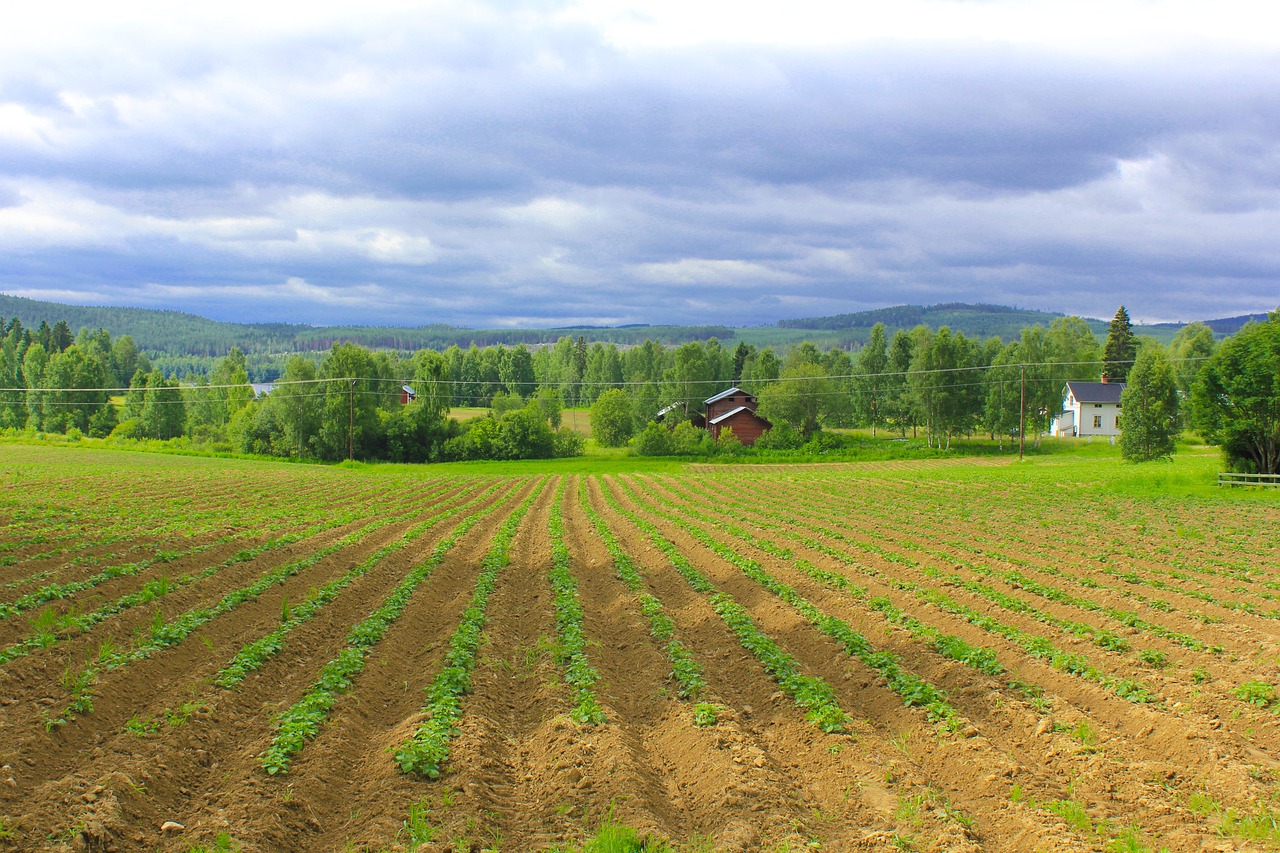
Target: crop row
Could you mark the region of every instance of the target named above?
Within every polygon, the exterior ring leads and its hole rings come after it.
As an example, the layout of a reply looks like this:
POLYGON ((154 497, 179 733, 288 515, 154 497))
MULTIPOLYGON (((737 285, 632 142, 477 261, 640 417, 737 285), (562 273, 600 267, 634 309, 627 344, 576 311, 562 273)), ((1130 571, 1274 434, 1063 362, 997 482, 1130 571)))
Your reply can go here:
MULTIPOLYGON (((849 654, 887 680, 889 688, 901 697, 906 705, 924 708, 931 720, 959 725, 958 715, 945 693, 914 673, 903 669, 897 656, 885 650, 877 651, 863 635, 855 631, 843 620, 823 612, 792 587, 772 576, 761 564, 742 555, 716 539, 699 526, 679 515, 659 511, 651 507, 650 511, 669 520, 769 592, 794 608, 808 621, 836 642, 849 654)), ((696 518, 696 513, 688 506, 680 509, 696 518)))
MULTIPOLYGON (((1106 617, 1122 625, 1195 651, 1216 655, 1225 651, 1221 645, 1208 643, 1196 636, 1170 628, 1132 611, 1103 604, 1068 593, 1056 587, 1041 583, 1016 570, 1000 570, 985 565, 985 561, 975 561, 959 557, 953 552, 944 553, 918 545, 905 532, 898 543, 900 547, 930 556, 941 564, 957 564, 981 576, 998 579, 1015 589, 1020 589, 1059 604, 1106 617)), ((986 598, 1002 608, 1021 613, 1068 632, 1085 638, 1106 649, 1119 652, 1128 651, 1129 643, 1113 631, 1054 616, 979 582, 921 564, 919 569, 922 573, 962 587, 968 591, 986 598)), ((1129 590, 1104 587, 1086 576, 1071 573, 1051 565, 1020 561, 1025 568, 1097 591, 1134 595, 1129 590)), ((1167 658, 1164 652, 1144 648, 1136 655, 1145 664, 1160 666, 1167 658)), ((984 543, 982 557, 996 557, 1011 561, 1017 558, 999 554, 984 543)), ((1155 600, 1140 599, 1153 609, 1173 610, 1169 605, 1155 600)), ((946 537, 941 531, 929 532, 930 541, 945 541, 946 537)), ((973 546, 962 543, 952 543, 956 549, 972 550, 973 546)), ((1140 582, 1129 572, 1122 572, 1127 582, 1140 582)), ((896 554, 885 554, 887 559, 904 560, 896 554)), ((1131 685, 1122 679, 1118 682, 1125 688, 1131 685)), ((1203 594, 1200 598, 1213 599, 1213 595, 1203 594)), ((811 504, 809 512, 818 512, 811 504)))
POLYGON ((849 717, 840 706, 833 690, 823 679, 802 673, 798 662, 758 628, 745 609, 726 593, 717 589, 657 527, 639 515, 624 508, 611 493, 605 490, 606 499, 613 510, 629 520, 665 555, 670 563, 694 590, 706 597, 713 610, 717 613, 746 649, 751 652, 780 687, 805 712, 808 719, 826 733, 845 732, 849 717))
MULTIPOLYGON (((51 601, 66 599, 112 580, 133 577, 156 565, 169 563, 182 558, 197 556, 246 536, 242 533, 226 533, 213 540, 200 543, 179 551, 159 549, 146 558, 129 563, 110 566, 89 577, 78 580, 46 584, 10 602, 0 603, 0 619, 5 619, 28 611, 51 601)), ((254 538, 273 535, 280 530, 299 526, 299 516, 326 518, 331 512, 318 506, 296 515, 276 513, 278 519, 272 523, 256 523, 250 527, 254 538)), ((360 516, 360 511, 348 511, 341 516, 351 522, 360 516)), ((286 534, 295 537, 289 541, 296 541, 296 534, 286 534)), ((82 547, 89 547, 89 543, 82 543, 82 547)))
POLYGON ((229 612, 245 602, 255 600, 271 587, 284 581, 335 553, 358 543, 379 530, 412 517, 415 510, 390 519, 380 519, 369 523, 332 544, 267 572, 251 583, 227 593, 215 604, 191 610, 166 621, 157 611, 157 621, 145 636, 139 637, 129 649, 103 651, 71 680, 72 697, 65 710, 48 721, 49 726, 64 724, 74 715, 92 712, 93 688, 102 673, 118 669, 149 657, 156 651, 176 645, 206 623, 229 612))
MULTIPOLYGON (((673 502, 663 501, 668 505, 734 536, 767 554, 789 563, 814 581, 864 602, 873 612, 877 612, 888 621, 904 628, 917 639, 927 643, 942 655, 969 666, 986 675, 997 675, 1005 672, 995 652, 985 647, 971 645, 961 638, 941 631, 907 614, 883 596, 868 598, 868 590, 852 583, 846 575, 814 565, 772 539, 756 536, 745 529, 722 518, 712 519, 692 508, 695 501, 678 508, 673 502)), ((808 545, 812 544, 802 536, 773 523, 769 527, 808 545)), ((672 489, 673 493, 680 494, 679 490, 672 489)))
POLYGON ((286 637, 295 629, 308 622, 355 580, 363 576, 373 567, 394 553, 410 545, 426 531, 437 524, 488 500, 504 484, 496 483, 488 489, 464 503, 457 505, 431 516, 410 528, 396 540, 383 546, 363 561, 335 579, 314 590, 302 601, 291 607, 286 603, 282 611, 282 624, 273 631, 244 646, 223 669, 214 676, 214 683, 223 688, 231 688, 243 681, 250 673, 259 669, 273 656, 284 648, 286 637))
MULTIPOLYGON (((277 718, 275 738, 261 757, 261 765, 271 775, 286 772, 294 756, 307 741, 315 737, 340 695, 344 694, 364 667, 369 650, 378 643, 402 613, 419 586, 427 579, 459 540, 473 527, 500 507, 502 502, 494 502, 460 521, 435 547, 427 559, 413 568, 370 615, 350 629, 346 646, 321 668, 319 676, 308 693, 277 718)), ((419 525, 419 533, 430 524, 419 525)))
MULTIPOLYGON (((1046 662, 1055 669, 1093 681, 1132 701, 1147 702, 1154 698, 1150 690, 1136 680, 1112 677, 1094 665, 1082 654, 1064 651, 1043 636, 1026 632, 960 603, 938 590, 890 576, 856 559, 847 552, 832 547, 778 523, 755 519, 754 523, 779 532, 810 548, 840 561, 847 566, 894 588, 913 593, 918 599, 1018 645, 1027 653, 1046 662)), ((814 530, 826 537, 846 542, 863 553, 871 553, 889 561, 919 570, 918 562, 886 550, 876 545, 848 537, 839 531, 818 527, 814 530)), ((1038 609, 1007 596, 1005 601, 993 601, 998 606, 1022 608, 1024 613, 1039 614, 1038 609)), ((882 597, 877 597, 872 605, 886 613, 892 612, 892 603, 882 597)), ((803 525, 804 521, 793 516, 785 517, 790 524, 803 525)), ((948 580, 959 585, 973 584, 957 576, 948 580)), ((981 585, 975 584, 969 591, 986 590, 981 585)))
POLYGON ((450 752, 450 745, 462 715, 462 698, 470 692, 472 674, 487 618, 487 607, 498 577, 510 561, 509 553, 517 528, 542 489, 542 485, 526 498, 499 529, 484 560, 470 603, 463 613, 460 624, 451 637, 441 670, 426 689, 428 699, 422 710, 427 718, 395 753, 395 759, 402 772, 417 774, 433 779, 438 778, 450 752))
POLYGON ((651 636, 661 644, 671 664, 671 676, 676 680, 678 696, 694 701, 706 686, 702 668, 688 648, 676 637, 674 624, 666 613, 660 600, 647 590, 643 579, 634 562, 600 515, 590 504, 587 492, 587 479, 580 480, 579 500, 584 511, 612 558, 615 572, 637 599, 642 613, 649 621, 651 636))
POLYGON ((354 521, 361 513, 350 512, 333 516, 303 531, 292 532, 249 548, 242 549, 220 563, 171 579, 166 573, 147 580, 137 589, 88 612, 79 612, 74 606, 66 613, 58 614, 48 606, 32 620, 31 631, 24 637, 0 650, 0 665, 38 650, 50 648, 67 637, 86 632, 104 620, 138 606, 155 601, 173 592, 214 576, 220 571, 235 564, 252 561, 260 556, 354 521))
POLYGON ((558 665, 564 668, 566 683, 575 690, 576 705, 570 716, 578 723, 596 725, 605 722, 605 715, 597 699, 594 688, 600 677, 598 672, 591 664, 586 653, 583 623, 584 613, 578 594, 577 584, 570 569, 571 554, 564 540, 564 528, 562 506, 567 483, 561 479, 551 508, 549 522, 552 556, 552 563, 549 575, 553 594, 558 643, 556 656, 558 665))
POLYGON ((113 501, 110 512, 71 520, 60 507, 52 509, 48 518, 42 519, 42 540, 56 547, 18 559, 14 554, 0 558, 0 565, 13 565, 38 560, 47 560, 123 542, 136 542, 141 531, 156 542, 165 537, 189 538, 247 530, 261 530, 265 518, 276 525, 302 517, 316 517, 332 500, 341 505, 360 505, 369 489, 344 490, 338 494, 325 493, 319 501, 316 487, 270 495, 270 501, 256 502, 232 491, 224 495, 201 496, 208 507, 198 513, 187 507, 175 512, 172 494, 126 491, 121 495, 129 500, 113 501), (51 536, 48 529, 54 525, 57 531, 51 536))
MULTIPOLYGON (((1034 542, 1016 532, 1018 525, 1002 524, 983 534, 983 556, 1046 574, 1091 588, 1111 590, 1127 597, 1134 597, 1157 609, 1170 610, 1167 603, 1154 602, 1134 594, 1128 587, 1144 586, 1164 592, 1182 595, 1229 610, 1244 612, 1263 618, 1280 619, 1280 608, 1262 609, 1250 601, 1241 601, 1225 598, 1206 589, 1190 587, 1187 582, 1193 580, 1188 571, 1215 578, 1224 577, 1242 579, 1252 584, 1252 576, 1237 569, 1216 570, 1180 556, 1178 564, 1185 572, 1170 565, 1168 560, 1160 559, 1140 573, 1127 566, 1150 559, 1132 548, 1125 547, 1110 528, 1097 529, 1094 534, 1108 543, 1101 552, 1093 554, 1093 570, 1122 582, 1123 586, 1104 588, 1086 576, 1065 572, 1038 559, 1027 559, 992 547, 993 540, 1000 539, 1016 543, 1036 554, 1058 547, 1056 542, 1034 542), (1114 556, 1127 557, 1122 566, 1109 565, 1114 556), (1178 584, 1162 580, 1160 575, 1174 579, 1178 584)), ((949 530, 928 519, 914 519, 918 526, 915 530, 904 529, 891 512, 881 512, 880 523, 899 529, 906 534, 927 534, 931 542, 967 551, 973 548, 971 541, 948 538, 949 530)), ((1280 601, 1280 596, 1254 587, 1234 590, 1252 598, 1280 601)), ((839 497, 827 487, 817 486, 818 490, 829 495, 835 502, 839 497)), ((1261 585, 1280 589, 1280 582, 1265 581, 1261 585)), ((1087 519, 1074 519, 1073 523, 1087 527, 1087 519)), ((1130 614, 1115 617, 1122 620, 1135 617, 1130 614)), ((1183 639, 1174 639, 1182 645, 1192 647, 1183 639)))

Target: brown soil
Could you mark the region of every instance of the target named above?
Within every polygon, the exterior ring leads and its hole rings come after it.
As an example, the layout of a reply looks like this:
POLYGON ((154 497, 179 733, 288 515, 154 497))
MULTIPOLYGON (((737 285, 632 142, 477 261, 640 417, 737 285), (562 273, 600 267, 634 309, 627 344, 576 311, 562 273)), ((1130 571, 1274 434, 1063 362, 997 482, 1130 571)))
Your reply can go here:
MULTIPOLYGON (((370 472, 171 459, 144 461, 132 479, 106 465, 81 472, 63 458, 98 459, 86 453, 21 450, 23 485, 45 490, 38 521, 13 499, 0 509, 26 536, 75 529, 89 541, 134 506, 173 493, 165 530, 83 549, 105 566, 161 549, 205 548, 164 566, 172 577, 225 561, 239 550, 354 508, 359 518, 219 572, 0 667, 0 828, 0 850, 189 851, 226 834, 234 850, 409 850, 411 812, 423 850, 521 851, 582 842, 607 818, 698 850, 1005 851, 1131 849, 1184 851, 1268 849, 1271 839, 1247 836, 1239 821, 1255 818, 1264 833, 1280 769, 1280 719, 1235 695, 1246 680, 1279 681, 1280 621, 1198 600, 1192 590, 1269 609, 1271 586, 1276 535, 1245 536, 1224 504, 1198 515, 1171 507, 1136 538, 1004 482, 992 491, 963 479, 934 494, 917 472, 945 478, 948 463, 703 470, 697 475, 447 479, 410 469, 370 472), (322 666, 348 645, 348 634, 472 509, 436 524, 373 567, 285 639, 285 648, 234 689, 215 687, 211 678, 241 647, 279 626, 282 611, 435 514, 479 497, 490 513, 459 540, 421 586, 286 775, 267 776, 259 758, 276 733, 276 716, 310 690, 322 666), (439 781, 400 773, 392 754, 422 721, 423 691, 436 677, 498 527, 528 495, 535 495, 490 601, 482 645, 450 760, 439 781), (43 720, 69 701, 63 680, 110 641, 121 647, 152 624, 198 608, 373 521, 371 533, 206 625, 177 645, 100 677, 92 712, 47 731, 43 720), (820 732, 635 519, 649 523, 809 675, 828 684, 851 723, 842 735, 820 732), (690 532, 688 525, 756 565, 946 695, 958 714, 951 730, 904 703, 886 679, 690 532), (548 516, 562 494, 565 535, 604 724, 573 722, 574 692, 558 659, 548 516), (580 488, 625 550, 703 672, 708 686, 695 702, 677 696, 668 658, 579 501, 580 488), (1098 677, 1069 674, 1011 640, 926 602, 923 593, 942 593, 973 611, 1088 659, 1098 677), (977 569, 1019 572, 1081 600, 1141 613, 1151 624, 1224 646, 1219 655, 1122 625, 1105 613, 1037 595, 977 569), (1006 672, 989 676, 944 655, 931 640, 940 633, 993 650, 1006 672), (1034 619, 1034 612, 1120 633, 1132 648, 1116 653, 1034 619), (1059 539, 1072 537, 1107 560, 1081 561, 1072 577, 1052 575, 1059 539), (958 585, 964 580, 985 583, 1031 610, 1016 613, 958 585), (1107 683, 1138 679, 1157 695, 1146 705, 1124 700, 1107 683), (837 590, 806 575, 804 562, 844 575, 858 590, 837 590), (884 596, 928 631, 891 623, 870 601, 884 596), (715 724, 694 725, 696 703, 715 706, 715 724), (1169 584, 1168 591, 1121 580, 1116 571, 1169 584), (1143 663, 1140 650, 1163 652, 1170 666, 1143 663), (78 508, 88 492, 95 494, 92 513, 78 508), (219 519, 218 503, 240 502, 219 519)), ((62 581, 91 575, 90 567, 20 549, 3 582, 55 570, 62 581)), ((148 568, 52 605, 84 611, 137 588, 158 573, 148 568)), ((0 642, 26 636, 31 616, 0 620, 0 642)), ((38 581, 0 595, 11 601, 38 581)))

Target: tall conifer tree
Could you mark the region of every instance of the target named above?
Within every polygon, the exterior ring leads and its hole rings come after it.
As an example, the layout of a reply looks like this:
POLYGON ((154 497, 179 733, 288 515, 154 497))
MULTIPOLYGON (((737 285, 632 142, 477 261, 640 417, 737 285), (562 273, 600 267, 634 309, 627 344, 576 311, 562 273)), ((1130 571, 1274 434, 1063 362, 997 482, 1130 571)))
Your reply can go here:
POLYGON ((1136 356, 1137 344, 1127 310, 1122 304, 1117 311, 1110 324, 1103 355, 1104 374, 1109 382, 1124 382, 1136 356))

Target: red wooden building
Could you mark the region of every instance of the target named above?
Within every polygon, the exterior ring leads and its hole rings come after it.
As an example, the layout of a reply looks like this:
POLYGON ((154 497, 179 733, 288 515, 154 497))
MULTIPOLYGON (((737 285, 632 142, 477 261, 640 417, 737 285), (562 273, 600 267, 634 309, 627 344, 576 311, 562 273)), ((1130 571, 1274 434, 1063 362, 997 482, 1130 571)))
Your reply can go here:
POLYGON ((744 446, 752 446, 772 425, 768 420, 756 414, 757 398, 741 389, 734 387, 720 393, 704 401, 706 408, 706 426, 714 439, 718 440, 721 432, 726 428, 731 428, 733 433, 744 446))

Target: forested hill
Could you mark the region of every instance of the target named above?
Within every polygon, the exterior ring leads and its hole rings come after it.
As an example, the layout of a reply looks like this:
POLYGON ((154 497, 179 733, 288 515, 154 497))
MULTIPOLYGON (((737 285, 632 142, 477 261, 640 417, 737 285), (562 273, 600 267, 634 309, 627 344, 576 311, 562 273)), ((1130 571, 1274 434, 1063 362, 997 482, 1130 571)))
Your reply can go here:
POLYGON ((128 334, 143 351, 205 357, 222 357, 233 345, 250 354, 326 351, 336 341, 351 341, 373 349, 411 350, 479 346, 552 343, 565 335, 618 344, 640 344, 649 338, 669 345, 715 337, 728 340, 738 336, 733 328, 719 325, 693 326, 628 326, 612 328, 579 327, 548 329, 513 329, 475 330, 439 324, 412 327, 350 326, 316 326, 282 323, 245 324, 221 322, 178 311, 137 308, 76 306, 0 294, 0 318, 18 317, 24 326, 35 328, 43 321, 51 325, 64 320, 72 330, 105 328, 114 337, 128 334))
MULTIPOLYGON (((1046 327, 1064 315, 1060 313, 988 304, 944 303, 930 306, 904 305, 853 313, 779 321, 778 328, 842 333, 851 338, 865 339, 870 329, 877 323, 884 323, 889 330, 910 329, 920 325, 935 329, 945 326, 971 337, 999 337, 1007 341, 1019 336, 1022 329, 1038 324, 1046 327)), ((1249 322, 1263 322, 1268 318, 1265 312, 1203 321, 1218 336, 1233 335, 1249 322)), ((1133 326, 1137 334, 1150 336, 1167 343, 1185 323, 1157 323, 1133 326)), ((1101 337, 1107 333, 1109 320, 1085 318, 1090 327, 1101 337)))
POLYGON ((119 307, 77 306, 0 294, 0 317, 8 318, 17 317, 25 327, 35 329, 42 321, 51 325, 64 320, 73 332, 81 328, 106 329, 115 337, 128 334, 142 350, 201 356, 223 356, 235 344, 247 352, 285 352, 295 349, 293 342, 298 333, 311 331, 309 326, 289 324, 243 324, 225 323, 178 311, 119 307))
MULTIPOLYGON (((1022 329, 1038 324, 1046 327, 1064 315, 1060 313, 987 304, 946 303, 929 306, 904 305, 853 313, 780 321, 777 325, 782 328, 812 330, 836 331, 872 328, 878 322, 890 329, 910 329, 920 325, 935 329, 945 326, 971 337, 1000 337, 1007 341, 1020 335, 1022 329)), ((1108 324, 1106 320, 1087 319, 1095 333, 1106 334, 1108 324)))

